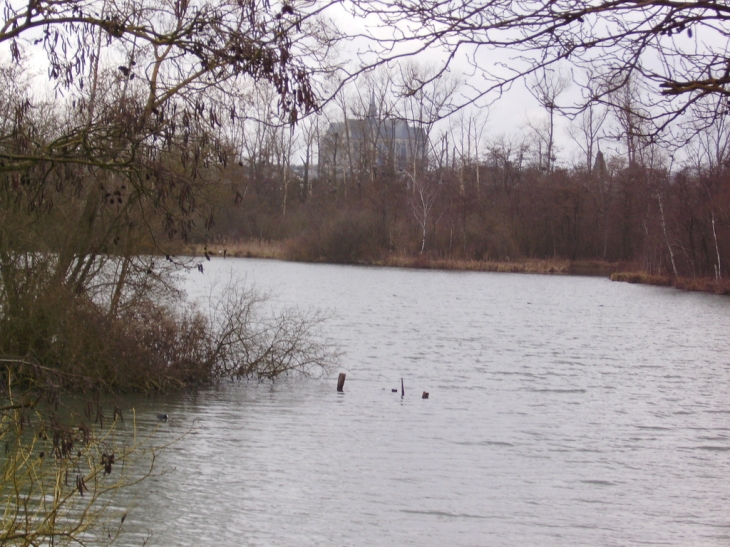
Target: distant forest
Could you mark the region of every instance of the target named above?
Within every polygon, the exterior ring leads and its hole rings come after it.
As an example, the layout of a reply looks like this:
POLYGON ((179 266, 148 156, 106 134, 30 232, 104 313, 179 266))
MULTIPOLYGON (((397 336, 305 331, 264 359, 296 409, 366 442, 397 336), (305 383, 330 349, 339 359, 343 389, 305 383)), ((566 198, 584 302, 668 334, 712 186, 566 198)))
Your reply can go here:
POLYGON ((619 108, 592 106, 571 121, 569 135, 557 134, 557 114, 549 106, 566 87, 563 76, 549 73, 532 83, 534 94, 546 106, 544 118, 508 135, 495 135, 486 113, 457 113, 446 129, 436 129, 435 114, 459 84, 444 80, 407 98, 390 95, 390 75, 383 70, 359 95, 344 97, 323 115, 301 121, 295 131, 260 121, 274 115, 272 105, 258 102, 257 119, 241 125, 231 153, 240 159, 224 168, 214 203, 215 215, 209 231, 192 238, 199 242, 227 242, 246 239, 285 242, 287 258, 352 263, 375 261, 389 254, 416 255, 422 253, 435 258, 506 261, 533 258, 556 258, 577 261, 629 262, 649 274, 719 278, 730 257, 730 130, 723 116, 689 138, 681 148, 646 137, 636 89, 629 85, 620 91, 619 108), (372 123, 388 126, 391 120, 404 120, 416 132, 428 135, 427 153, 400 154, 379 128, 366 135, 355 135, 358 126, 372 114, 372 101, 377 101, 378 118, 372 123), (353 134, 343 136, 339 158, 325 166, 322 151, 334 125, 353 134), (574 151, 571 163, 558 143, 574 151))

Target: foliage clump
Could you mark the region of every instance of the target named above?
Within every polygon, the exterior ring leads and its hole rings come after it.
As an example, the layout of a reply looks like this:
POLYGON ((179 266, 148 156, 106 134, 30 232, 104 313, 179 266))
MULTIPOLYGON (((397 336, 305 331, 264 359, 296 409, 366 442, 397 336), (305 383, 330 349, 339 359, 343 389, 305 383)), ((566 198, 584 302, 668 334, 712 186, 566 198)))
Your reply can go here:
POLYGON ((324 219, 320 222, 313 222, 302 234, 295 238, 289 243, 286 253, 288 259, 300 261, 318 261, 343 264, 372 263, 382 252, 383 232, 373 214, 368 211, 357 211, 345 210, 336 214, 330 219, 324 219))

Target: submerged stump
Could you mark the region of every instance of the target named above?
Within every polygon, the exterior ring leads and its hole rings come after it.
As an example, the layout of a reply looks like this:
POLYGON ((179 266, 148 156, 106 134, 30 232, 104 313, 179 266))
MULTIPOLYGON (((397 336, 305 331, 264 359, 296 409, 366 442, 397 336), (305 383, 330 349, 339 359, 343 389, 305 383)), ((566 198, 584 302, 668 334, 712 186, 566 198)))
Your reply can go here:
POLYGON ((343 392, 344 383, 345 383, 346 374, 344 373, 340 373, 338 378, 337 387, 337 392, 343 392))

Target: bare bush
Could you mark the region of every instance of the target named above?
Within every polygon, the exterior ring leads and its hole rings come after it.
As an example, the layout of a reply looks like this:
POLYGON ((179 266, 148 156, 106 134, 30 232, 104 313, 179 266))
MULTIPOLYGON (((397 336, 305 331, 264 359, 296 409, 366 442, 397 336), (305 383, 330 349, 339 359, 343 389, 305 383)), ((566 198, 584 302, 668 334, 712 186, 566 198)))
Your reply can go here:
POLYGON ((229 283, 220 298, 211 301, 209 325, 208 360, 212 377, 228 375, 260 379, 273 379, 282 375, 297 374, 307 377, 325 372, 336 364, 339 357, 338 351, 322 340, 319 328, 326 317, 322 312, 286 309, 268 314, 261 313, 267 297, 242 283, 229 283))
POLYGON ((262 378, 270 378, 294 372, 309 376, 336 363, 337 353, 317 337, 317 330, 324 318, 320 314, 286 310, 270 316, 264 311, 265 298, 252 289, 231 284, 218 302, 212 300, 208 311, 185 303, 181 294, 165 291, 152 298, 157 293, 146 291, 147 297, 128 298, 117 313, 111 313, 105 303, 49 284, 50 271, 30 268, 25 271, 8 269, 17 276, 25 275, 25 283, 9 285, 0 275, 0 355, 24 359, 62 373, 63 387, 85 391, 98 389, 113 390, 160 391, 213 382, 222 376, 235 375, 262 378), (9 287, 31 285, 26 291, 10 293, 9 287))

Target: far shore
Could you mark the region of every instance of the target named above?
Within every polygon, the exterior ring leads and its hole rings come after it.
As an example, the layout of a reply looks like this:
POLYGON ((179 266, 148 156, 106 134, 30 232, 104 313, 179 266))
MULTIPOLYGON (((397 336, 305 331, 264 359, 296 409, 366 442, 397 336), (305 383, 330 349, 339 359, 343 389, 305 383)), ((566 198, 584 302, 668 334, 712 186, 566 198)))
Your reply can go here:
MULTIPOLYGON (((433 257, 427 254, 410 255, 393 253, 376 259, 356 261, 351 264, 371 266, 424 269, 560 275, 583 275, 607 277, 614 281, 672 287, 682 290, 714 293, 720 295, 730 295, 730 280, 701 277, 693 278, 677 277, 665 275, 652 275, 641 271, 636 264, 621 262, 610 262, 595 260, 533 259, 487 260, 474 260, 433 257)), ((191 256, 208 256, 289 260, 286 242, 252 241, 200 244, 189 244, 180 249, 180 254, 191 256)))
POLYGON ((610 277, 612 281, 616 281, 661 286, 673 287, 681 290, 712 293, 720 295, 730 295, 730 280, 701 277, 692 278, 668 276, 664 275, 651 275, 644 272, 636 271, 630 271, 628 272, 614 272, 610 277))

